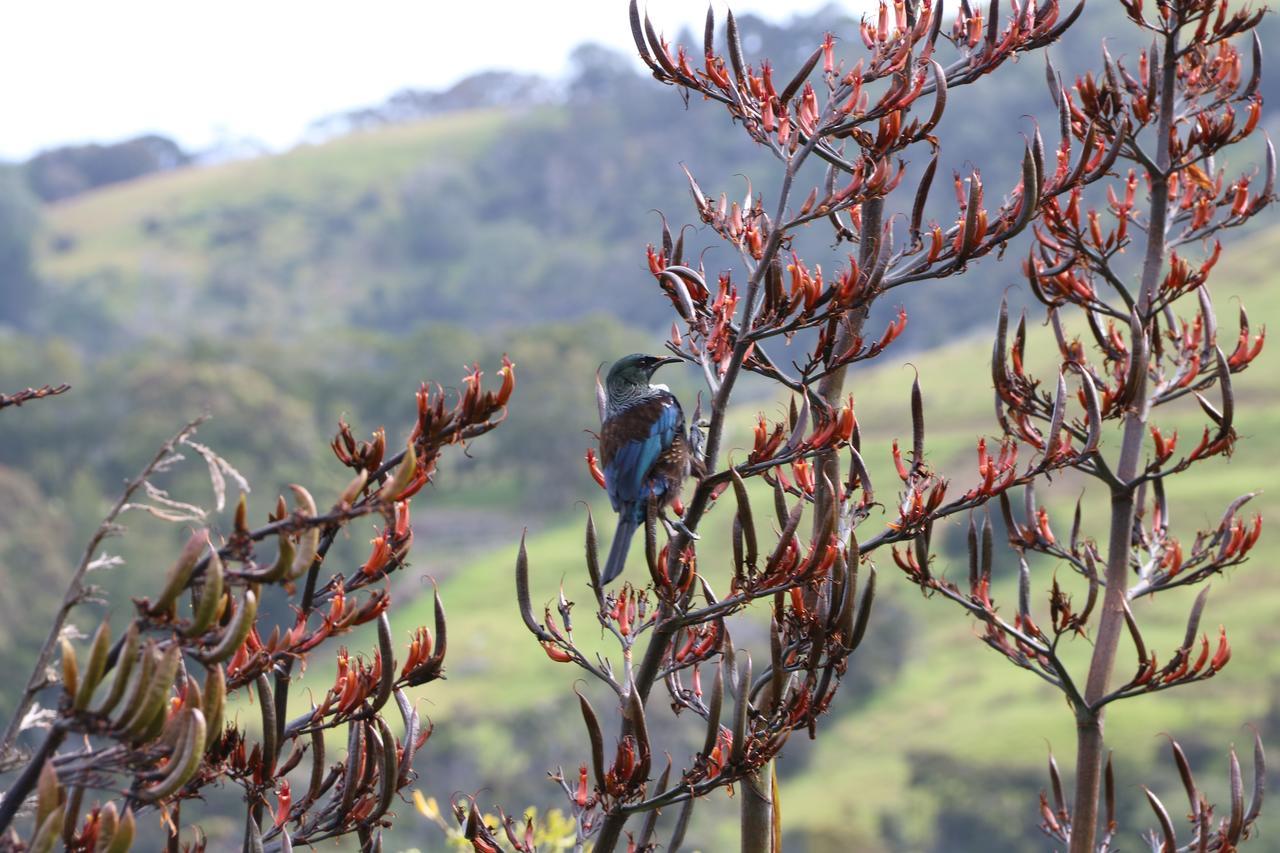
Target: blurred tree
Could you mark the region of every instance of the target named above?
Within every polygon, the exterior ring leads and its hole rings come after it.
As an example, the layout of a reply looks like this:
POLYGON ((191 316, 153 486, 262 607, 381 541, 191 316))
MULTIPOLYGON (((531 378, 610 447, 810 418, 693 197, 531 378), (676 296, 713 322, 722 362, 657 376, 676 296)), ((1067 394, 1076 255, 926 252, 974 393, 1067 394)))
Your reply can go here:
POLYGON ((32 244, 40 223, 38 204, 22 181, 19 173, 11 167, 0 167, 0 325, 22 327, 35 303, 37 296, 37 279, 32 266, 32 244))

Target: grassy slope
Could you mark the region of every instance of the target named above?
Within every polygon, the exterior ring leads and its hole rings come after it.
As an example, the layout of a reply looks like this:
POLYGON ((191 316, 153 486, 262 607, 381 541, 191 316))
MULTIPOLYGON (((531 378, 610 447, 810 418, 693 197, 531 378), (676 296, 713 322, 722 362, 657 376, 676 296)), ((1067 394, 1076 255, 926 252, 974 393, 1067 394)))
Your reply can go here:
MULTIPOLYGON (((808 767, 785 785, 784 800, 788 823, 874 836, 886 813, 909 814, 902 828, 907 844, 925 843, 929 820, 940 802, 910 784, 912 755, 933 752, 973 767, 1040 774, 1049 743, 1068 774, 1074 759, 1072 720, 1056 691, 986 650, 976 638, 972 621, 943 601, 926 601, 902 581, 883 552, 879 557, 883 591, 908 610, 919 633, 897 681, 854 710, 846 696, 813 750, 806 750, 808 767)), ((1280 672, 1280 659, 1271 652, 1280 635, 1274 619, 1280 599, 1271 571, 1280 549, 1266 532, 1251 564, 1216 582, 1203 625, 1212 633, 1219 622, 1229 627, 1235 652, 1231 665, 1213 682, 1120 703, 1109 713, 1108 733, 1117 757, 1118 784, 1131 793, 1142 783, 1163 791, 1174 778, 1163 759, 1164 741, 1156 735, 1167 731, 1212 748, 1199 769, 1201 786, 1222 800, 1228 744, 1249 741, 1240 723, 1263 719, 1280 672)), ((524 631, 515 609, 511 584, 514 541, 467 565, 442 588, 450 613, 452 666, 448 683, 430 690, 431 714, 443 726, 497 709, 541 706, 561 700, 578 673, 548 662, 524 631)), ((1270 488, 1279 466, 1280 402, 1267 375, 1269 355, 1238 379, 1241 443, 1231 461, 1216 460, 1180 477, 1171 491, 1175 531, 1188 542, 1197 526, 1212 526, 1225 504, 1244 490, 1270 488)), ((987 340, 976 337, 914 358, 924 380, 932 458, 960 484, 971 479, 974 436, 991 432, 987 340)), ((868 446, 884 456, 889 439, 903 433, 910 371, 890 359, 852 379, 868 446)), ((1255 324, 1280 317, 1280 296, 1264 274, 1277 234, 1269 231, 1236 248, 1216 279, 1219 294, 1244 294, 1255 324)), ((549 598, 562 578, 570 596, 584 600, 580 517, 529 539, 536 600, 549 598)), ((1178 641, 1193 593, 1183 590, 1137 604, 1149 645, 1165 657, 1178 641)), ((1067 480, 1041 493, 1064 533, 1081 482, 1067 480)), ((1102 530, 1105 497, 1091 484, 1085 500, 1086 525, 1102 530)), ((1160 424, 1179 428, 1184 443, 1199 435, 1199 422, 1190 412, 1160 418, 1160 424)), ((705 561, 724 537, 725 517, 713 517, 701 550, 705 561)), ((429 620, 428 604, 398 612, 397 630, 429 620)), ((882 496, 894 486, 886 458, 872 460, 882 496)), ((1032 790, 1011 817, 1028 825, 1036 822, 1032 790)), ((1224 341, 1232 340, 1234 304, 1220 297, 1224 341)), ((1264 491, 1251 508, 1275 518, 1278 498, 1264 491)), ((1033 326, 1031 349, 1045 353, 1052 339, 1033 326)), ((1070 651, 1082 672, 1090 647, 1078 640, 1070 651)), ((1129 671, 1132 657, 1126 646, 1117 668, 1119 678, 1129 671)), ((1008 579, 997 586, 997 602, 1013 599, 1008 579)), ((1040 565, 1034 575, 1037 588, 1048 583, 1050 568, 1040 565)), ((1270 818, 1270 833, 1280 832, 1280 819, 1270 818)), ((958 575, 964 566, 938 566, 958 575)))
POLYGON ((363 246, 383 228, 386 208, 399 204, 398 190, 410 176, 436 162, 459 162, 493 138, 505 120, 497 111, 473 111, 343 137, 318 146, 302 146, 282 155, 159 174, 77 197, 49 208, 45 221, 49 235, 37 259, 41 273, 50 288, 88 288, 96 306, 118 324, 141 335, 158 328, 188 329, 198 315, 204 334, 239 333, 244 325, 278 336, 297 332, 300 319, 310 327, 332 328, 348 322, 346 310, 386 276, 363 246), (205 289, 211 274, 218 283, 214 293, 205 289), (236 315, 251 302, 253 317, 236 315))

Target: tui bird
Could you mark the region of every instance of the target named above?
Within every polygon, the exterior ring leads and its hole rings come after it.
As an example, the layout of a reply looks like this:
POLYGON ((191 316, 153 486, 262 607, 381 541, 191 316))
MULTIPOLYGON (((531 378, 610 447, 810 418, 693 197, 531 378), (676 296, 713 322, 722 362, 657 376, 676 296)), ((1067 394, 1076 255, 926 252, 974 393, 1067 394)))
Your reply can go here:
POLYGON ((661 365, 680 362, 678 358, 632 354, 619 359, 609 370, 605 383, 606 397, 600 440, 600 452, 607 492, 619 520, 601 581, 608 584, 623 571, 633 533, 645 522, 648 499, 655 498, 659 512, 677 499, 684 480, 690 473, 689 439, 681 406, 665 385, 650 385, 651 376, 661 365))

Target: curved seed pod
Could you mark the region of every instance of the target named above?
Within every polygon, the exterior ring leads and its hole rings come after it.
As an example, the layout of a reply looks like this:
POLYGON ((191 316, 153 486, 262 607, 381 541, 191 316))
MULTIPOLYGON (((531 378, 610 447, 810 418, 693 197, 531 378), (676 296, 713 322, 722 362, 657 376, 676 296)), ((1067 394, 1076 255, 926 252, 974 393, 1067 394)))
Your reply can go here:
POLYGON ((649 776, 651 757, 650 739, 645 715, 643 702, 633 681, 628 695, 625 712, 630 731, 636 739, 638 755, 638 764, 631 777, 647 781, 649 776))
POLYGON ((778 478, 774 478, 773 486, 774 506, 779 526, 786 527, 790 513, 787 507, 785 492, 778 478))
POLYGON ((293 739, 289 754, 284 761, 280 762, 275 773, 278 779, 292 772, 301 762, 306 750, 304 745, 299 739, 293 739))
POLYGON ((741 525, 745 547, 745 563, 754 570, 758 557, 758 547, 753 516, 745 483, 735 468, 730 467, 729 471, 737 503, 738 513, 738 519, 741 525))
POLYGON ((803 514, 805 503, 801 500, 792 510, 790 516, 786 521, 784 529, 780 535, 778 545, 768 559, 764 572, 767 576, 773 571, 786 553, 788 545, 795 536, 803 514))
POLYGON ((278 725, 275 712, 275 703, 269 679, 265 673, 260 673, 256 679, 255 684, 262 722, 262 764, 264 773, 268 776, 274 776, 278 745, 278 725))
MULTIPOLYGON (((588 506, 585 533, 585 560, 588 571, 590 585, 596 597, 598 606, 602 609, 606 606, 600 579, 601 575, 599 559, 598 537, 590 509, 588 506)), ((527 564, 525 570, 525 585, 526 595, 522 602, 527 598, 527 564)), ((522 554, 525 533, 522 531, 522 554)), ((518 574, 518 593, 520 587, 518 574)), ((530 621, 526 619, 526 626, 530 621)), ((530 618, 533 616, 530 610, 530 618)))
MULTIPOLYGON (((321 795, 325 768, 325 743, 323 730, 315 727, 310 733, 312 759, 310 782, 306 796, 305 802, 313 802, 321 795)), ((410 748, 411 742, 406 738, 406 751, 410 748)))
POLYGON ((28 853, 50 853, 61 840, 64 817, 64 806, 60 804, 39 824, 31 842, 27 849, 28 853))
POLYGON ((1177 742, 1170 738, 1170 743, 1176 766, 1188 797, 1190 812, 1193 820, 1197 817, 1201 798, 1188 761, 1183 751, 1177 742))
POLYGON ((866 583, 858 607, 849 638, 845 647, 848 654, 854 651, 864 638, 869 620, 871 608, 875 597, 876 573, 874 566, 870 566, 866 583))
POLYGON ((93 849, 95 853, 100 853, 109 846, 119 827, 119 814, 114 802, 108 801, 100 810, 98 814, 98 828, 97 841, 93 849))
POLYGON ((785 104, 792 99, 812 72, 822 55, 823 47, 818 47, 812 54, 792 79, 778 96, 780 103, 785 104))
POLYGON ((1005 368, 1006 360, 1008 317, 1008 307, 1006 298, 1002 298, 998 314, 996 334, 993 343, 993 350, 991 360, 992 378, 994 386, 997 392, 997 414, 1003 416, 999 406, 1001 400, 1000 391, 1007 382, 1007 376, 1005 368))
POLYGON ((171 615, 178 596, 187 585, 201 555, 209 544, 209 535, 207 530, 199 530, 190 537, 166 575, 165 585, 157 601, 147 611, 154 616, 171 615))
POLYGON ((64 690, 69 697, 75 697, 78 691, 79 681, 79 667, 74 647, 68 638, 64 636, 60 638, 61 654, 61 679, 64 690))
POLYGON ((1216 375, 1220 387, 1222 399, 1222 420, 1220 424, 1219 435, 1224 436, 1230 433, 1233 426, 1234 416, 1234 396, 1230 370, 1227 360, 1220 347, 1214 346, 1216 361, 1216 375))
POLYGON ((709 755, 714 748, 719 736, 719 732, 724 690, 724 668, 722 662, 718 661, 708 708, 707 725, 707 732, 702 751, 702 755, 709 755))
POLYGON ((771 618, 770 633, 770 650, 769 687, 768 692, 763 699, 767 700, 768 712, 772 712, 777 709, 782 699, 784 688, 784 681, 786 674, 784 670, 781 629, 778 623, 776 612, 771 618))
MULTIPOLYGON (((320 532, 319 527, 311 526, 299 534, 299 546, 296 560, 288 576, 289 580, 299 577, 310 568, 316 557, 319 548, 320 532)), ((296 512, 305 518, 313 518, 319 513, 314 499, 308 490, 301 485, 291 484, 290 488, 294 493, 297 506, 296 512)))
POLYGON ((435 648, 429 660, 434 672, 441 672, 448 644, 447 619, 443 603, 437 586, 434 590, 434 601, 433 605, 435 634, 435 648))
MULTIPOLYGON (((659 809, 652 809, 646 815, 636 846, 636 850, 646 850, 653 849, 652 841, 656 828, 656 824, 660 811, 659 809)), ((656 783, 650 791, 650 796, 656 795, 666 791, 669 779, 671 768, 670 758, 668 756, 668 762, 656 783)))
POLYGON ((64 810, 64 816, 60 840, 66 847, 70 847, 73 838, 78 824, 84 791, 84 787, 80 785, 71 787, 64 810))
POLYGON ((381 661, 379 683, 371 703, 371 709, 376 714, 386 703, 390 697, 395 679, 395 669, 394 650, 389 619, 385 611, 379 615, 377 622, 377 628, 381 661))
POLYGON ((393 478, 386 483, 379 493, 379 499, 385 501, 392 501, 399 497, 412 483, 418 474, 418 460, 413 438, 409 437, 404 457, 393 478))
POLYGON ((967 549, 969 560, 969 587, 975 590, 979 582, 979 563, 978 530, 974 514, 970 511, 967 535, 967 549))
POLYGON ((651 49, 656 60, 669 77, 680 79, 684 79, 670 59, 647 14, 644 17, 644 30, 651 49))
POLYGON ((46 760, 41 769, 37 782, 37 789, 35 819, 35 824, 38 828, 43 825, 46 818, 54 812, 63 802, 63 789, 51 760, 46 760))
POLYGON ((909 233, 912 246, 920 245, 920 231, 929 191, 936 172, 939 154, 935 153, 923 173, 914 199, 909 228, 909 233))
POLYGON ((132 674, 122 697, 123 701, 119 712, 114 718, 115 725, 120 726, 138 711, 155 671, 157 660, 153 641, 148 641, 147 646, 140 650, 138 664, 132 668, 132 674))
POLYGON ((1233 747, 1229 753, 1229 786, 1231 801, 1229 815, 1226 828, 1226 839, 1230 846, 1227 849, 1235 846, 1240 839, 1244 823, 1243 779, 1237 754, 1233 747))
POLYGON ((1160 853, 1173 853, 1177 850, 1176 835, 1170 816, 1162 803, 1154 793, 1144 786, 1143 788, 1149 804, 1156 815, 1161 827, 1163 842, 1160 853))
POLYGON ((1096 450, 1100 441, 1102 427, 1101 406, 1096 387, 1089 372, 1081 367, 1076 367, 1081 379, 1081 386, 1084 393, 1087 422, 1087 432, 1084 447, 1081 452, 1085 454, 1090 453, 1096 450))
POLYGON ((196 773, 200 765, 207 733, 204 714, 196 707, 187 707, 180 712, 184 720, 182 731, 181 745, 170 758, 169 771, 164 778, 138 792, 139 799, 149 802, 155 802, 170 797, 179 791, 196 773))
POLYGON ((709 4, 707 10, 704 26, 704 56, 710 57, 715 54, 714 42, 715 26, 714 8, 709 4))
POLYGON ((204 747, 205 751, 220 737, 226 697, 226 682, 225 673, 221 664, 207 665, 202 706, 207 725, 207 737, 204 747))
POLYGON ((574 691, 579 700, 580 708, 588 734, 591 750, 593 770, 597 787, 601 790, 605 789, 604 745, 602 732, 598 717, 590 703, 584 695, 578 691, 575 684, 574 691))
MULTIPOLYGON (((924 139, 936 128, 944 113, 947 105, 948 87, 945 71, 937 61, 930 60, 934 81, 934 101, 933 108, 929 117, 915 135, 914 139, 924 139)), ((912 229, 913 240, 918 231, 918 220, 913 212, 913 222, 917 223, 917 227, 912 229)), ((928 170, 930 180, 932 176, 932 163, 928 170)), ((933 162, 936 163, 936 154, 933 162)), ((917 196, 917 201, 921 197, 917 196)))
POLYGON ((182 632, 187 636, 200 636, 213 624, 223 595, 225 566, 216 550, 212 549, 204 575, 204 584, 193 612, 192 623, 182 632))
POLYGON ((350 506, 355 502, 368 483, 369 479, 369 472, 365 469, 360 469, 348 483, 340 495, 338 502, 339 506, 350 506))
MULTIPOLYGON (((555 638, 537 621, 532 608, 528 576, 528 559, 525 541, 527 533, 527 528, 522 534, 516 561, 516 588, 518 604, 526 628, 540 641, 549 641, 555 638)), ((599 571, 597 563, 591 573, 591 584, 599 597, 599 571)), ((592 553, 590 545, 595 531, 588 521, 588 554, 592 553)), ((588 561, 589 568, 593 565, 589 556, 588 561)))
POLYGON ((1023 555, 1019 551, 1019 571, 1018 602, 1019 614, 1025 622, 1029 614, 1030 602, 1030 584, 1029 567, 1023 555))
POLYGON ((745 62, 743 56, 741 42, 736 20, 732 10, 727 10, 727 18, 726 31, 730 61, 739 90, 743 88, 743 82, 745 78, 745 62))
POLYGON ((108 620, 104 619, 95 633, 91 645, 89 660, 73 702, 74 709, 78 711, 86 709, 94 692, 102 679, 110 646, 110 632, 108 620))
POLYGON ((1135 646, 1139 662, 1140 669, 1148 658, 1144 640, 1127 602, 1122 602, 1126 624, 1135 646))
POLYGON ((1211 587, 1207 586, 1197 595, 1189 614, 1183 643, 1181 648, 1188 653, 1194 646, 1202 613, 1211 587))
POLYGON ((354 802, 360 778, 366 747, 365 731, 363 721, 353 720, 348 725, 348 754, 343 776, 343 785, 338 804, 338 820, 344 820, 354 802))
POLYGON ((138 739, 148 732, 156 718, 165 713, 168 695, 177 675, 182 653, 178 644, 173 644, 161 654, 157 661, 154 673, 145 691, 138 709, 122 726, 129 738, 138 739))
POLYGON ((121 641, 121 647, 117 657, 116 670, 111 687, 100 703, 93 709, 93 713, 105 715, 109 713, 123 696, 138 653, 139 643, 139 630, 136 622, 132 622, 121 641))
POLYGON ((631 0, 629 7, 629 16, 632 33, 638 53, 647 66, 654 71, 658 71, 658 67, 654 62, 648 50, 642 31, 637 0, 631 0))
POLYGON ((696 799, 692 796, 685 800, 678 817, 669 842, 665 849, 673 853, 679 853, 682 847, 696 799))
POLYGON ((1250 828, 1260 814, 1265 793, 1266 773, 1265 755, 1260 734, 1255 730, 1254 751, 1254 785, 1249 808, 1244 819, 1246 831, 1250 828))
POLYGON ((220 663, 234 654, 248 635, 254 624, 258 602, 256 589, 251 586, 245 590, 241 603, 219 641, 210 651, 197 656, 202 663, 209 664, 220 663))
POLYGON ((913 383, 911 393, 912 443, 912 453, 911 474, 918 473, 923 464, 924 452, 925 430, 923 398, 919 380, 919 374, 917 369, 913 383))
POLYGON ((1045 458, 1041 463, 1042 467, 1048 465, 1048 455, 1052 453, 1058 441, 1065 419, 1066 395, 1066 385, 1064 376, 1060 371, 1058 379, 1054 402, 1049 427, 1044 439, 1045 446, 1044 450, 1045 458))
POLYGON ((740 765, 744 759, 749 703, 749 696, 752 679, 752 663, 748 653, 738 680, 738 689, 735 704, 732 732, 733 741, 730 756, 730 762, 735 765, 740 765))
POLYGON ((291 578, 290 574, 296 557, 296 549, 290 535, 282 532, 278 536, 278 552, 276 561, 269 567, 264 570, 244 574, 254 582, 267 583, 274 583, 291 578))
POLYGON ((1018 216, 1012 228, 1012 233, 1019 233, 1029 224, 1039 204, 1039 193, 1040 180, 1037 174, 1037 166, 1035 157, 1029 145, 1024 151, 1022 170, 1023 193, 1018 216))
POLYGON ((250 809, 246 816, 246 837, 244 846, 244 850, 248 853, 264 853, 264 845, 262 833, 258 820, 254 815, 254 810, 250 809))
MULTIPOLYGON (((136 824, 132 808, 126 807, 110 840, 102 853, 127 853, 132 846, 136 831, 136 824)), ((109 804, 113 815, 115 809, 114 804, 109 804)))
POLYGON ((375 717, 383 745, 378 804, 370 818, 379 818, 389 810, 397 790, 397 784, 400 777, 395 739, 386 722, 380 717, 375 717))
POLYGON ((412 771, 412 764, 420 729, 419 717, 402 690, 398 688, 393 692, 405 726, 405 732, 403 740, 403 754, 401 758, 398 786, 402 787, 409 782, 409 776, 412 771))

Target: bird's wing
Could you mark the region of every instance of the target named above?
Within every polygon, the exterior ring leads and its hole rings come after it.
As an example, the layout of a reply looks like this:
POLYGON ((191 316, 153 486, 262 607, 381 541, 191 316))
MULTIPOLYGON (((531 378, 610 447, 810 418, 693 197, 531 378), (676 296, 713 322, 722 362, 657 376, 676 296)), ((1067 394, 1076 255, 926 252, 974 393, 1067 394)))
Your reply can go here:
POLYGON ((623 504, 638 505, 646 501, 653 484, 647 482, 650 471, 663 452, 670 448, 683 422, 681 409, 673 396, 663 395, 633 405, 604 423, 601 438, 601 452, 604 474, 609 495, 616 512, 623 504))

